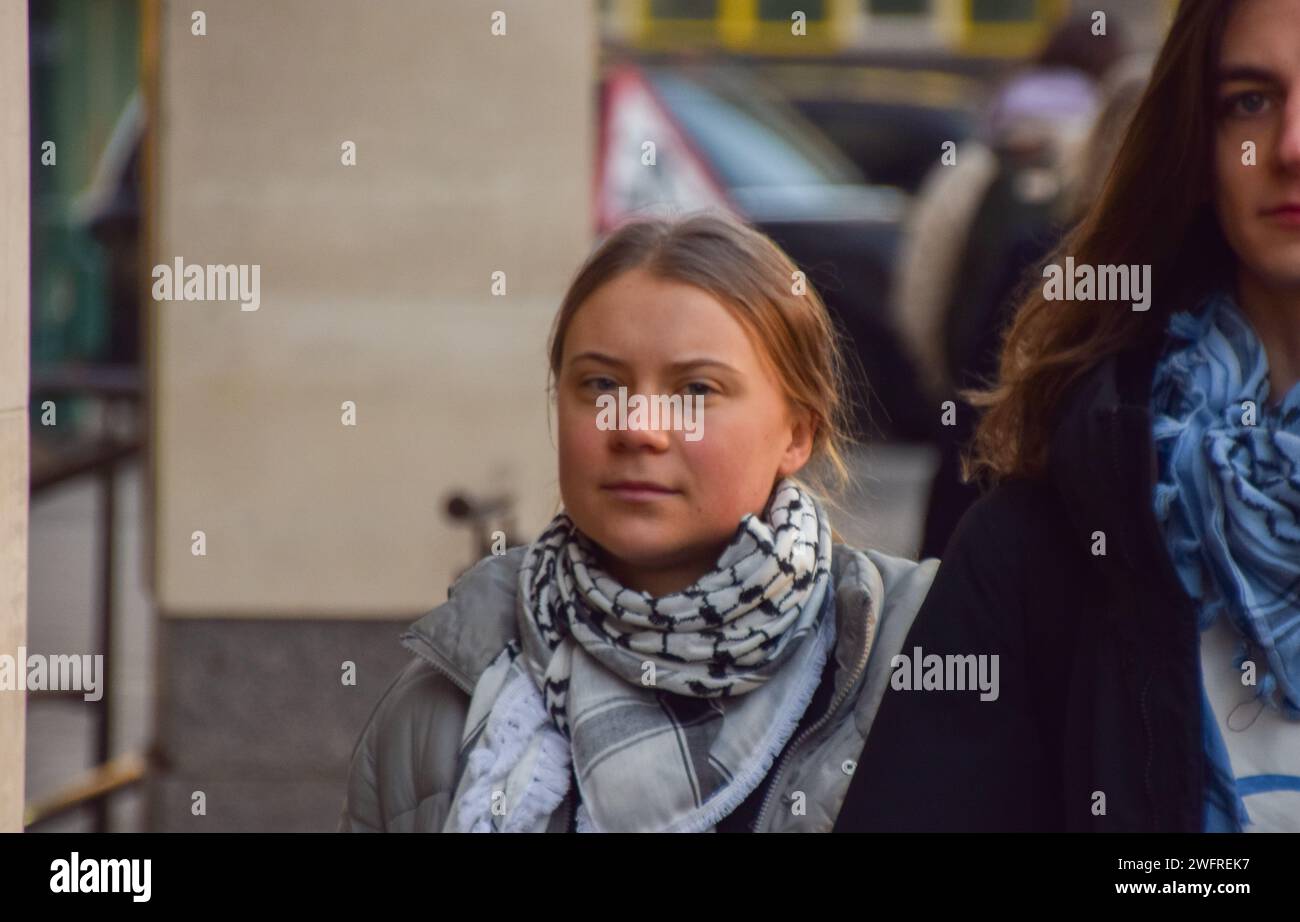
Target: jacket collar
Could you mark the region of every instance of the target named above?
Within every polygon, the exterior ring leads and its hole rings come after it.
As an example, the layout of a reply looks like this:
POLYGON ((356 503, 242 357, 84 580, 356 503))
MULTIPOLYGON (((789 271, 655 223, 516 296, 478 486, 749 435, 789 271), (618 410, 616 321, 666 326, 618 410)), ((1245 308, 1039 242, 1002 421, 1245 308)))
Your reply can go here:
MULTIPOLYGON (((1162 592, 1183 600, 1186 596, 1172 568, 1154 512, 1154 488, 1157 475, 1150 404, 1151 386, 1164 343, 1163 338, 1108 356, 1076 383, 1063 403, 1049 448, 1049 478, 1063 500, 1080 546, 1090 552, 1097 532, 1105 533, 1106 556, 1119 559, 1127 581, 1147 582, 1154 578, 1162 592)), ((1102 616, 1118 619, 1118 607, 1107 607, 1102 616)), ((1157 631, 1169 626, 1148 621, 1144 630, 1157 631)), ((1140 626, 1117 624, 1122 630, 1140 626)))
POLYGON ((464 574, 448 590, 448 599, 413 623, 401 637, 404 646, 423 657, 448 676, 465 694, 470 694, 483 671, 517 633, 515 628, 518 574, 528 546, 518 546, 501 555, 485 557, 464 574))
MULTIPOLYGON (((528 546, 518 546, 499 556, 486 557, 459 578, 449 590, 449 599, 414 622, 401 636, 402 644, 436 667, 469 696, 482 673, 510 640, 517 637, 518 575, 528 546)), ((834 545, 832 555, 832 579, 837 632, 835 650, 834 700, 842 700, 849 684, 861 680, 861 666, 868 656, 883 605, 884 587, 880 572, 863 553, 843 545, 834 545)))

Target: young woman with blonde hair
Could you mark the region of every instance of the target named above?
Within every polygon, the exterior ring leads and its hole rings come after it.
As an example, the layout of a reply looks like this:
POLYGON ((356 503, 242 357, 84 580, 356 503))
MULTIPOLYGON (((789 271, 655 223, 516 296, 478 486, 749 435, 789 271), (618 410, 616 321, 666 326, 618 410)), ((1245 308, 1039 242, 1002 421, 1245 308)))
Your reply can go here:
POLYGON ((770 239, 730 219, 706 214, 625 225, 603 241, 576 275, 558 311, 549 351, 558 433, 559 486, 564 508, 530 545, 484 559, 453 586, 449 600, 413 625, 404 640, 416 656, 381 699, 355 750, 341 831, 827 831, 833 826, 888 677, 888 668, 936 568, 836 543, 817 473, 842 477, 845 411, 840 347, 821 299, 770 239), (608 428, 599 405, 625 392, 702 401, 702 438, 661 427, 608 428))

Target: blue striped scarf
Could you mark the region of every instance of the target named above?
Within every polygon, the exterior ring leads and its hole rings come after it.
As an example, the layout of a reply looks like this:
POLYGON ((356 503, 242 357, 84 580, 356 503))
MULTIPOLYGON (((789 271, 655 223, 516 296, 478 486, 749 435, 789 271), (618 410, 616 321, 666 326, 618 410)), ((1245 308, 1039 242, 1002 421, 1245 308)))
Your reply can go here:
MULTIPOLYGON (((1205 300, 1198 311, 1174 314, 1169 324, 1167 348, 1157 367, 1152 390, 1153 430, 1158 469, 1154 503, 1170 556, 1184 588, 1197 605, 1201 632, 1225 616, 1241 639, 1234 662, 1239 668, 1249 659, 1257 665, 1257 696, 1290 719, 1300 719, 1300 385, 1291 388, 1279 405, 1269 405, 1268 360, 1261 342, 1230 296, 1220 291, 1205 300)), ((1206 694, 1202 687, 1203 740, 1212 771, 1205 804, 1206 828, 1239 830, 1248 819, 1206 694)))

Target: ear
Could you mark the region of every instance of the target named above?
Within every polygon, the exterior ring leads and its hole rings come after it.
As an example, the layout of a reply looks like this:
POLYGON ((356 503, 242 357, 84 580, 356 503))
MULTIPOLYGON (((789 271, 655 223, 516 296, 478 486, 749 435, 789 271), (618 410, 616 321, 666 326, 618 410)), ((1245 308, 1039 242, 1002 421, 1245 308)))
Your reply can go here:
POLYGON ((778 465, 778 478, 789 476, 800 470, 808 461, 811 455, 816 427, 810 411, 802 407, 792 408, 790 419, 790 439, 778 465))

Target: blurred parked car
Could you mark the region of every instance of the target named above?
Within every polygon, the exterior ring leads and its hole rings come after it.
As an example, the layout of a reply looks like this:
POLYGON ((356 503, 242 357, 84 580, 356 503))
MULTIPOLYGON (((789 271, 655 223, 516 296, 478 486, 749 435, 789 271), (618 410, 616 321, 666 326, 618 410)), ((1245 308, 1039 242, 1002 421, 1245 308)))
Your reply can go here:
POLYGON ((756 68, 760 78, 778 88, 784 98, 841 149, 874 183, 894 185, 914 194, 939 157, 945 142, 961 143, 975 132, 986 82, 972 75, 927 68, 905 68, 827 62, 765 63, 756 68))
POLYGON ((622 61, 609 64, 602 78, 596 200, 598 233, 604 234, 628 217, 666 211, 679 213, 708 207, 725 208, 772 237, 804 271, 855 346, 870 391, 857 379, 850 383, 861 402, 858 426, 865 436, 919 441, 926 435, 913 366, 900 345, 890 313, 889 291, 908 195, 896 187, 871 183, 839 148, 750 71, 715 61, 697 65, 622 61))

